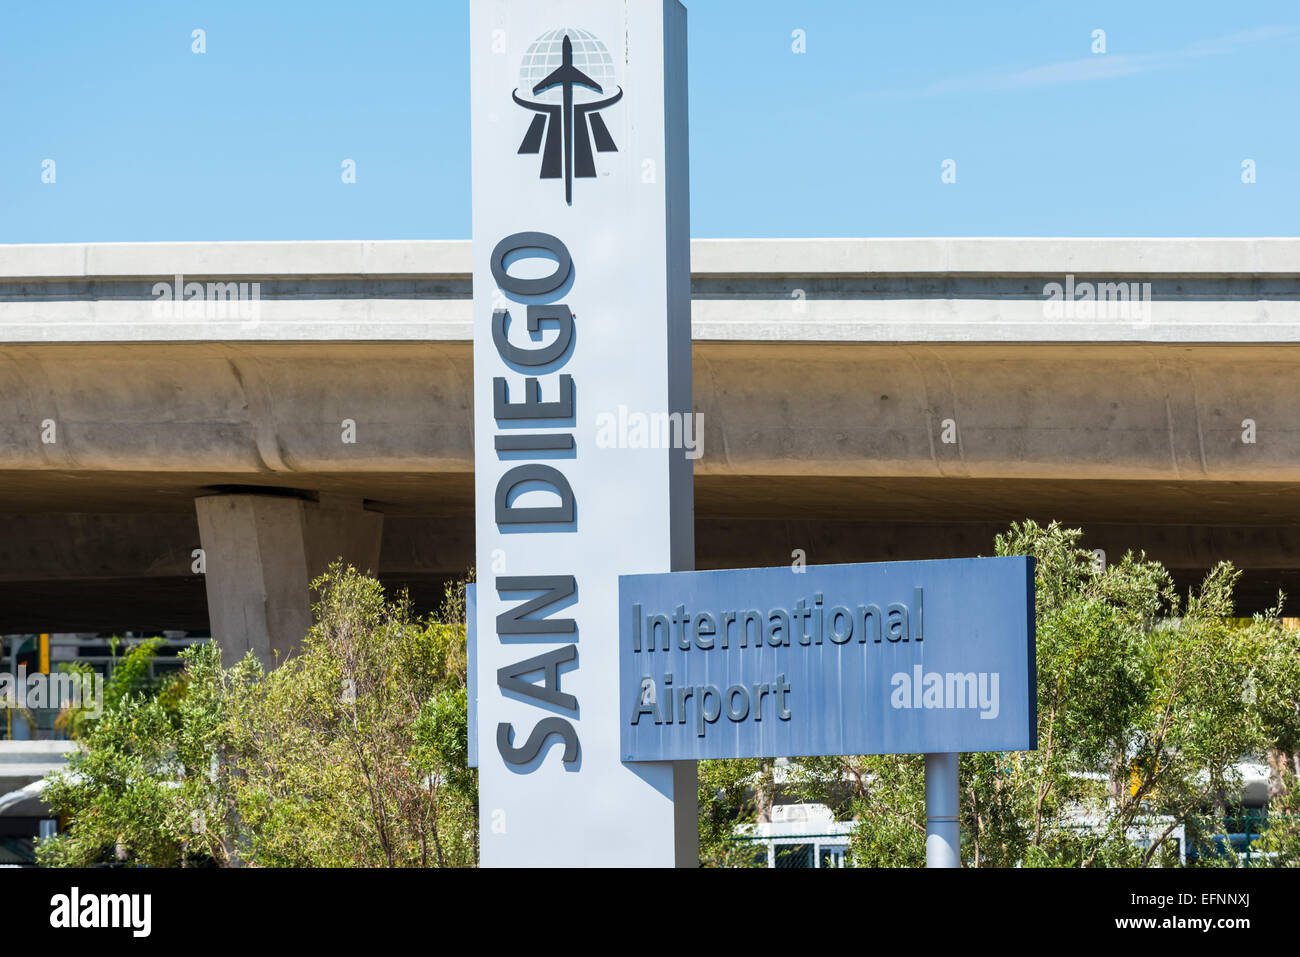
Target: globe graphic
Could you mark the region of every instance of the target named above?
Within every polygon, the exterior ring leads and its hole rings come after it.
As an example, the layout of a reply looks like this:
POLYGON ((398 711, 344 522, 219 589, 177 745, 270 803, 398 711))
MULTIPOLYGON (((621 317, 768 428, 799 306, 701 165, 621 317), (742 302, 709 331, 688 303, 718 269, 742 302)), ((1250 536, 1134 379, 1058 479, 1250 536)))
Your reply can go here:
MULTIPOLYGON (((532 88, 561 66, 563 38, 568 35, 573 45, 573 66, 601 85, 607 95, 616 90, 616 79, 613 59, 603 42, 588 31, 571 28, 560 28, 543 34, 530 45, 523 59, 520 74, 520 94, 532 99, 532 88)), ((558 86, 537 96, 540 101, 559 101, 562 95, 558 86)), ((580 97, 584 95, 595 97, 595 92, 578 88, 580 97)))

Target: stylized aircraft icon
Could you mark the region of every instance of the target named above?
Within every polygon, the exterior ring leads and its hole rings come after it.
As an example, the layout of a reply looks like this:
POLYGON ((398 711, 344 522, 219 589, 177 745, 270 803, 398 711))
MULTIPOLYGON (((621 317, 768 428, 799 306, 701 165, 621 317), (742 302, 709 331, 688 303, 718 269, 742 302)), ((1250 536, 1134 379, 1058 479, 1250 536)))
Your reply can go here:
POLYGON ((574 178, 594 178, 596 174, 592 143, 598 152, 616 152, 617 148, 599 112, 622 98, 622 88, 612 97, 590 103, 574 104, 574 87, 583 86, 603 95, 602 86, 573 66, 573 43, 567 34, 562 41, 562 65, 532 89, 534 96, 559 85, 562 89, 563 101, 561 105, 536 103, 521 99, 516 91, 512 97, 518 105, 541 114, 534 118, 519 150, 519 155, 539 153, 545 137, 541 179, 565 179, 566 203, 572 204, 572 183, 574 178))

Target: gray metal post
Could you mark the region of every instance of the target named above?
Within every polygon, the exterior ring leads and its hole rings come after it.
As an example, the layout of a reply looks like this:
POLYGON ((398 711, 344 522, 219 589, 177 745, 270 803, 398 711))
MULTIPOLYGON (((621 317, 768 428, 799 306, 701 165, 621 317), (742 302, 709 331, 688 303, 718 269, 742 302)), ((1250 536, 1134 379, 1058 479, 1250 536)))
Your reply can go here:
POLYGON ((959 755, 955 753, 925 754, 926 858, 926 868, 960 868, 960 840, 958 762, 959 755))

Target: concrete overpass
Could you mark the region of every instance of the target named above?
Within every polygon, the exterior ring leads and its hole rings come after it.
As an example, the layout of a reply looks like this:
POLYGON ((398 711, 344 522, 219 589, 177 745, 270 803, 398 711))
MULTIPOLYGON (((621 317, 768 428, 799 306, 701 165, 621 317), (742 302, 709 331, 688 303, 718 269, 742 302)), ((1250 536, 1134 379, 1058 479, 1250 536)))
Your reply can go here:
MULTIPOLYGON (((993 535, 1013 519, 1032 517, 1081 525, 1111 559, 1138 547, 1169 565, 1184 585, 1222 558, 1244 567, 1243 610, 1262 607, 1300 582, 1300 240, 885 239, 879 240, 704 240, 693 243, 695 409, 704 415, 704 450, 695 467, 698 567, 787 563, 799 548, 811 563, 989 554, 993 535), (1045 310, 1045 286, 1070 283, 1150 283, 1150 308, 1140 314, 1062 315, 1045 310)), ((306 627, 306 580, 340 553, 431 607, 445 582, 473 563, 470 248, 462 241, 0 246, 0 632, 211 628, 231 648, 283 649, 306 627), (157 283, 258 283, 256 308, 159 309, 157 283)), ((579 401, 579 435, 595 436, 595 413, 579 401)))

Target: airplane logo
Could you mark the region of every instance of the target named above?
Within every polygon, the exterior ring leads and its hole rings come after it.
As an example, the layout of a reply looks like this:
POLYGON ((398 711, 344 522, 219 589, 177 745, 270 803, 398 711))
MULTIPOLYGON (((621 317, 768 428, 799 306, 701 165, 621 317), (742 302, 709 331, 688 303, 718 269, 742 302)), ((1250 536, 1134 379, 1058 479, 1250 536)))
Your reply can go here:
POLYGON ((512 95, 518 105, 539 114, 533 118, 517 155, 534 155, 543 151, 541 179, 564 179, 566 202, 572 206, 573 178, 596 178, 593 144, 597 152, 617 152, 617 148, 599 111, 616 103, 624 96, 621 87, 614 95, 593 102, 575 103, 575 87, 585 87, 602 96, 605 92, 600 85, 573 66, 573 45, 567 33, 562 42, 562 65, 531 89, 534 97, 558 86, 562 91, 562 104, 529 101, 521 98, 516 89, 512 95))

